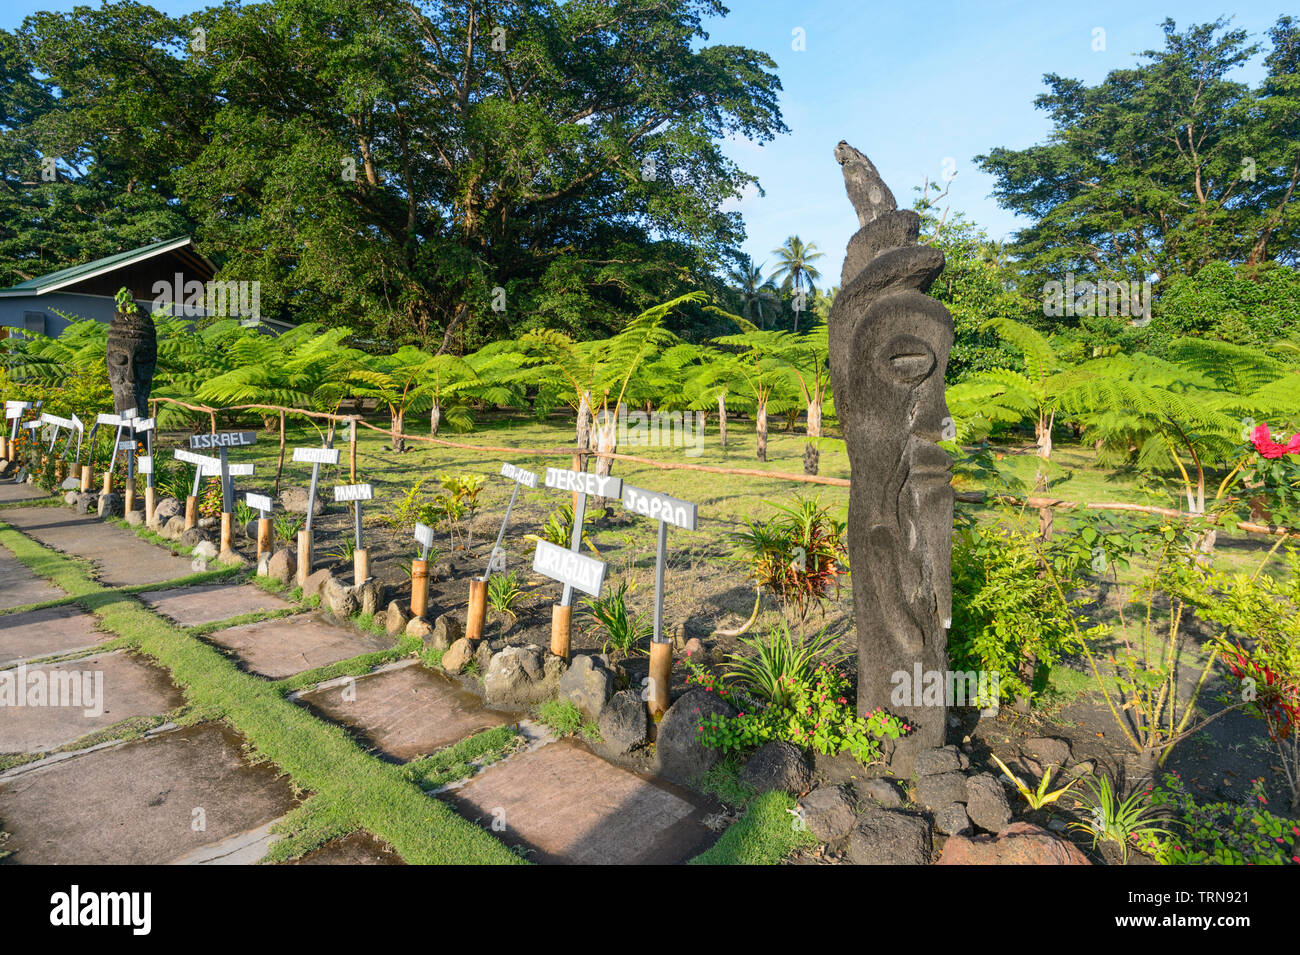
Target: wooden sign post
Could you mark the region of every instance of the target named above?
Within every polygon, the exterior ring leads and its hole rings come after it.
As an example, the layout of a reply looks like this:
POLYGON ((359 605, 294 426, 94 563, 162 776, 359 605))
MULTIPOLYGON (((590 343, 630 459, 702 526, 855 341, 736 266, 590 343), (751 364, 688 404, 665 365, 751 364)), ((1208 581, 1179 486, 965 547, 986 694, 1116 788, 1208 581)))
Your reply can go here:
POLYGON ((364 548, 362 540, 362 523, 361 500, 373 500, 373 487, 369 484, 337 485, 334 490, 334 498, 336 502, 352 502, 354 510, 354 585, 359 585, 370 577, 369 568, 368 551, 364 548))
POLYGON ((269 497, 249 492, 246 496, 246 503, 259 512, 257 539, 257 558, 259 567, 264 553, 270 552, 272 545, 272 521, 269 515, 273 507, 273 500, 269 497))
POLYGON ((114 414, 99 414, 96 421, 96 425, 107 425, 116 429, 109 461, 109 465, 104 475, 101 493, 106 495, 112 491, 112 473, 115 463, 118 445, 121 439, 123 420, 121 416, 114 414))
POLYGON ((689 530, 695 530, 697 521, 697 505, 664 494, 624 485, 622 492, 622 503, 626 509, 641 516, 657 520, 658 528, 655 573, 655 597, 647 703, 651 719, 658 723, 668 707, 672 662, 671 640, 663 635, 663 608, 667 537, 667 529, 670 524, 689 530))
POLYGON ((231 466, 227 456, 230 448, 250 447, 256 443, 258 435, 254 432, 236 432, 232 431, 194 435, 190 437, 190 448, 194 451, 209 449, 216 449, 219 453, 219 473, 221 478, 222 498, 222 507, 220 523, 220 549, 223 553, 233 549, 233 525, 234 489, 231 466))
POLYGON ((536 474, 503 462, 500 475, 514 482, 511 494, 496 541, 490 553, 487 567, 483 576, 471 579, 466 624, 466 637, 473 642, 481 639, 486 621, 488 580, 493 572, 505 572, 505 553, 502 547, 503 540, 520 487, 537 488, 538 478, 536 474))
POLYGON ((416 523, 413 535, 421 547, 420 557, 412 561, 412 588, 410 609, 413 617, 423 618, 427 610, 428 588, 428 556, 433 544, 433 529, 421 523, 416 523))
POLYGON ((17 401, 6 401, 5 410, 5 417, 12 422, 9 437, 7 441, 3 456, 7 460, 12 460, 17 452, 17 443, 18 429, 24 412, 32 407, 31 402, 17 401))
POLYGON ((189 529, 197 526, 198 512, 198 495, 205 468, 211 473, 220 473, 220 463, 219 459, 182 450, 174 450, 175 459, 192 465, 196 468, 191 493, 186 499, 184 529, 189 529))
MULTIPOLYGON (((152 466, 153 458, 153 439, 155 431, 155 422, 153 418, 138 420, 135 425, 136 434, 143 432, 146 440, 146 456, 137 459, 137 470, 146 477, 145 503, 145 517, 146 523, 152 522, 155 504, 154 470, 152 466), (148 467, 140 466, 147 460, 148 467)), ((132 454, 137 454, 133 449, 132 454)))
MULTIPOLYGON (((622 479, 579 471, 548 468, 545 475, 545 486, 573 492, 576 500, 569 551, 574 557, 579 557, 587 497, 593 495, 600 497, 618 497, 621 493, 622 479)), ((553 606, 551 652, 569 660, 573 583, 539 568, 537 559, 543 550, 540 543, 534 559, 534 569, 565 583, 560 603, 553 606)), ((592 561, 601 565, 601 582, 603 583, 604 563, 592 561)), ((595 592, 583 589, 594 596, 599 594, 599 583, 595 592)), ((549 549, 556 546, 548 544, 549 549)), ((592 558, 580 558, 587 561, 592 558)))
POLYGON ((300 585, 304 584, 311 571, 313 543, 312 530, 315 503, 319 479, 320 468, 322 464, 337 465, 339 458, 338 450, 326 446, 319 448, 295 448, 292 457, 293 462, 304 462, 312 464, 312 474, 309 488, 304 528, 298 534, 298 579, 300 585))

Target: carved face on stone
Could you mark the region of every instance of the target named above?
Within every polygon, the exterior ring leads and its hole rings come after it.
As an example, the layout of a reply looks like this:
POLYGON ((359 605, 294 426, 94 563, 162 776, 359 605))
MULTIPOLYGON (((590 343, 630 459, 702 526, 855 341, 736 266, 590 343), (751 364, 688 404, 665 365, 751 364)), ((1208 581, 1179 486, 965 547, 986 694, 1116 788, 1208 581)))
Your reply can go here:
POLYGON ((952 508, 951 461, 939 445, 950 419, 944 396, 944 375, 954 333, 950 317, 941 305, 923 295, 911 292, 887 297, 874 304, 856 327, 853 344, 855 406, 861 414, 859 428, 862 445, 858 456, 879 471, 879 481, 870 483, 866 498, 867 524, 893 534, 904 559, 900 584, 917 622, 935 612, 944 627, 951 618, 951 580, 948 574, 931 574, 931 560, 911 559, 930 554, 934 565, 945 569, 950 565, 952 508))
POLYGON ((145 415, 157 358, 156 334, 152 318, 142 313, 118 312, 110 325, 106 345, 106 358, 108 374, 116 412, 137 408, 145 415))

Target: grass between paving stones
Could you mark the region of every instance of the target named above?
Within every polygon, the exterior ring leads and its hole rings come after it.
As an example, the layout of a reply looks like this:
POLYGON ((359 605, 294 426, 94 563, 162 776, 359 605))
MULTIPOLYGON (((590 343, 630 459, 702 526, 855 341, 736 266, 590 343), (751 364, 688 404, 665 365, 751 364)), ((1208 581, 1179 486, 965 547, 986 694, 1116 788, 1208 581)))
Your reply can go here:
POLYGON ((457 816, 451 808, 425 795, 420 788, 403 777, 400 769, 364 752, 341 727, 322 722, 287 700, 277 686, 240 671, 234 662, 119 592, 99 585, 72 559, 50 551, 4 524, 0 524, 0 540, 27 566, 78 598, 111 630, 167 669, 190 705, 208 714, 219 714, 238 730, 255 750, 287 774, 298 788, 324 797, 337 814, 389 843, 410 864, 517 864, 523 861, 485 830, 457 816))
POLYGON ((285 695, 341 677, 356 677, 366 675, 377 667, 399 660, 414 653, 419 644, 419 638, 403 637, 394 647, 362 655, 307 671, 274 682, 274 686, 285 695))
POLYGON ((690 865, 777 865, 797 849, 816 847, 816 839, 805 829, 798 826, 798 821, 792 813, 796 803, 792 797, 782 792, 771 791, 755 797, 749 803, 745 816, 728 828, 711 848, 690 860, 690 865))
POLYGON ((257 611, 253 611, 230 618, 182 628, 193 635, 201 636, 236 627, 296 615, 302 612, 299 607, 289 607, 257 611))
POLYGON ((61 498, 51 497, 35 498, 4 502, 0 503, 0 511, 12 508, 33 507, 48 507, 59 506, 64 503, 61 498))
POLYGON ((287 862, 301 857, 330 841, 350 834, 361 828, 346 807, 321 795, 311 797, 293 810, 271 828, 271 832, 282 837, 271 844, 259 864, 273 864, 287 862))
POLYGON ((473 775, 477 770, 497 762, 514 752, 525 741, 515 725, 505 725, 478 732, 432 754, 402 766, 403 775, 426 791, 439 788, 473 775))
POLYGON ((183 708, 171 714, 132 717, 78 738, 61 746, 37 753, 0 754, 0 772, 43 759, 55 754, 83 750, 108 742, 125 742, 142 737, 155 728, 170 722, 181 722, 183 708))
POLYGON ((536 711, 538 721, 549 727, 559 737, 579 735, 591 743, 604 742, 600 733, 596 723, 584 720, 582 713, 571 700, 549 699, 538 705, 536 711))

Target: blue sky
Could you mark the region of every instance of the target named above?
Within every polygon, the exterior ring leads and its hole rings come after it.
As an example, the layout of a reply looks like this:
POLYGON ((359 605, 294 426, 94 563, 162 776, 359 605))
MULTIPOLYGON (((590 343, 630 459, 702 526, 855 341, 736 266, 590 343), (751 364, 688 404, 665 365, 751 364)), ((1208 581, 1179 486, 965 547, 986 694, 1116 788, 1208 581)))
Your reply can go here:
MULTIPOLYGON (((749 237, 744 249, 758 262, 772 263, 771 251, 793 233, 819 245, 825 284, 837 284, 844 246, 857 225, 830 150, 843 138, 871 156, 902 205, 910 203, 925 177, 940 179, 949 167, 957 172, 948 194, 952 209, 963 211, 996 238, 1009 236, 1020 223, 990 198, 993 182, 974 167, 971 158, 998 146, 1022 148, 1045 139, 1050 126, 1032 101, 1043 90, 1042 75, 1052 72, 1096 84, 1108 71, 1132 65, 1141 51, 1162 46, 1161 21, 1172 15, 1181 27, 1226 16, 1258 40, 1286 8, 1253 0, 1246 9, 1224 6, 1241 0, 1093 0, 1089 3, 978 1, 964 2, 864 2, 860 0, 731 0, 730 15, 707 23, 711 43, 738 44, 765 51, 774 58, 784 89, 780 102, 790 133, 761 148, 743 141, 727 144, 728 155, 759 178, 766 195, 748 196, 740 202, 749 237), (805 50, 792 49, 794 29, 803 30, 805 50), (1104 50, 1094 50, 1094 30, 1104 30, 1104 50)), ((35 10, 69 10, 77 4, 63 0, 6 0, 0 24, 10 30, 35 10)), ((213 5, 192 0, 159 0, 154 6, 173 14, 213 5)), ((1239 77, 1254 83, 1262 73, 1257 61, 1239 77)))

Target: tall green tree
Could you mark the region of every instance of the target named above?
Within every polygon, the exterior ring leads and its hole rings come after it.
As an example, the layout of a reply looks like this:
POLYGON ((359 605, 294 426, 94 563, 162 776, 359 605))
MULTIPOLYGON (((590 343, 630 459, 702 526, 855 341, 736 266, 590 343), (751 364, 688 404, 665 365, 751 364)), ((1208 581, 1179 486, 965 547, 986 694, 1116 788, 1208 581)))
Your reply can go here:
POLYGON ((799 312, 809 310, 808 301, 817 281, 821 278, 820 272, 811 263, 825 255, 819 251, 815 243, 805 243, 796 234, 789 237, 783 245, 773 251, 777 258, 776 267, 771 277, 772 282, 780 282, 783 290, 792 293, 792 306, 794 313, 793 332, 798 332, 799 312))
POLYGON ((1300 249, 1300 215, 1294 200, 1300 173, 1300 31, 1290 17, 1280 17, 1270 32, 1263 79, 1255 88, 1234 78, 1261 47, 1222 20, 1179 31, 1173 19, 1163 22, 1164 48, 1143 52, 1143 63, 1112 72, 1096 87, 1051 73, 1043 79, 1048 89, 1035 100, 1054 125, 1047 142, 1024 149, 996 148, 975 161, 996 180, 994 194, 1001 204, 1032 221, 1016 235, 1014 250, 1038 281, 1072 270, 1097 280, 1161 280, 1193 274, 1214 260, 1258 264, 1269 261, 1294 262, 1300 249))

